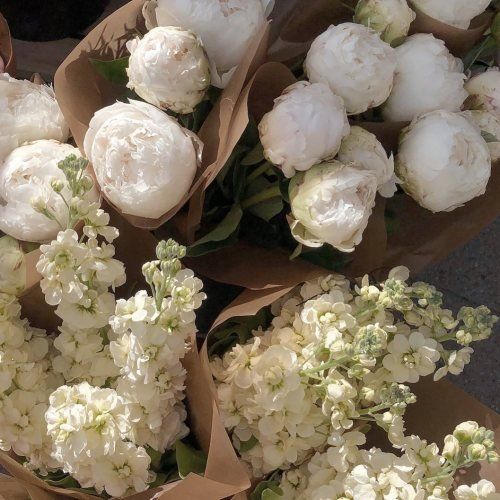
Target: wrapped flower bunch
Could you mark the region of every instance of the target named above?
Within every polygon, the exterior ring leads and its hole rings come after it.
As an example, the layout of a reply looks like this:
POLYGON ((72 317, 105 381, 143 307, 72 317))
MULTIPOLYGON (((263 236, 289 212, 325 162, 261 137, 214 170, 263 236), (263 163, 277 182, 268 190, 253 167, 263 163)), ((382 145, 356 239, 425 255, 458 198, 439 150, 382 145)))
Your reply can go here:
MULTIPOLYGON (((388 199, 403 190, 423 207, 433 212, 452 211, 485 192, 491 175, 492 161, 497 159, 500 130, 491 94, 500 74, 496 67, 471 78, 469 73, 485 70, 480 49, 461 59, 454 56, 443 41, 430 33, 408 34, 416 14, 406 0, 359 0, 353 20, 333 25, 314 39, 303 60, 303 73, 297 65, 293 68, 300 81, 284 87, 263 114, 258 85, 248 99, 249 113, 258 108, 236 148, 206 197, 204 221, 201 225, 200 238, 189 251, 196 256, 243 239, 266 247, 270 239, 279 247, 332 269, 343 262, 342 253, 351 253, 360 244, 376 203, 377 193, 388 199), (387 137, 400 132, 398 148, 387 137)), ((457 18, 463 15, 465 24, 488 7, 476 2, 470 12, 453 3, 457 18)), ((268 83, 273 83, 274 76, 269 70, 268 83)))
MULTIPOLYGON (((419 282, 409 285, 407 268, 395 268, 381 285, 372 284, 366 276, 353 286, 342 275, 330 275, 304 283, 247 323, 239 318, 215 331, 209 347, 210 363, 223 420, 241 457, 248 465, 253 476, 265 480, 256 490, 255 499, 267 488, 276 495, 261 498, 316 499, 448 498, 455 472, 480 460, 499 461, 493 442, 493 433, 472 422, 465 422, 446 438, 441 453, 437 445, 405 433, 405 410, 417 400, 410 387, 423 377, 432 376, 436 381, 450 373, 458 375, 470 360, 473 342, 488 338, 497 319, 485 306, 462 308, 456 317, 442 306, 443 296, 433 286, 419 282), (384 430, 395 451, 387 452, 370 446, 369 426, 377 426, 384 430)), ((457 498, 466 498, 463 488, 455 494, 457 498)))
POLYGON ((120 211, 126 215, 155 220, 176 212, 185 202, 201 163, 203 144, 197 135, 220 93, 227 84, 245 55, 249 45, 266 23, 268 2, 262 0, 232 1, 231 5, 214 0, 180 2, 176 0, 153 0, 144 3, 143 13, 148 31, 142 36, 135 36, 125 44, 130 55, 113 61, 93 61, 95 68, 114 83, 124 83, 135 98, 112 104, 97 111, 90 122, 84 143, 85 152, 93 166, 99 186, 105 197, 120 211))
POLYGON ((37 268, 42 277, 40 284, 47 304, 56 307, 55 314, 62 320, 57 332, 48 332, 38 329, 22 317, 18 299, 11 293, 1 293, 0 321, 2 325, 0 437, 1 449, 13 452, 19 461, 49 484, 75 489, 107 497, 120 497, 139 492, 178 478, 175 453, 199 454, 180 441, 190 433, 186 423, 187 412, 184 404, 186 371, 181 362, 190 348, 195 329, 195 312, 205 297, 201 283, 190 270, 182 268, 180 260, 186 251, 172 240, 160 242, 156 250, 156 259, 143 265, 143 274, 152 291, 140 290, 127 299, 116 299, 114 290, 126 281, 124 265, 114 257, 115 249, 112 243, 118 236, 118 230, 109 225, 110 217, 96 202, 88 201, 86 195, 92 188, 92 180, 86 172, 87 160, 71 154, 57 164, 64 178, 54 178, 50 184, 54 193, 62 198, 67 209, 65 219, 59 219, 52 207, 34 203, 34 209, 47 218, 64 224, 54 240, 40 247, 41 253, 37 268), (81 235, 72 228, 82 225, 81 235))

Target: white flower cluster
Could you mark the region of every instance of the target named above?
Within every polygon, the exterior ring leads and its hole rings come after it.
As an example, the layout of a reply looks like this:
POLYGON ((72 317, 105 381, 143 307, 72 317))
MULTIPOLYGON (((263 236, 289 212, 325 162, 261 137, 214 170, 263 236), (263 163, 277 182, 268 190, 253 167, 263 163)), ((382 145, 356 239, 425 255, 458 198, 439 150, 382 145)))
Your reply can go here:
POLYGON ((70 475, 84 488, 91 488, 114 497, 145 491, 154 480, 149 451, 161 454, 190 432, 184 423, 187 414, 183 404, 186 372, 182 365, 182 359, 191 347, 189 341, 195 330, 195 312, 205 297, 201 290, 202 284, 191 271, 181 269, 180 257, 184 256, 186 250, 171 240, 158 244, 157 260, 144 264, 143 272, 153 292, 153 297, 142 290, 129 300, 116 300, 111 290, 125 282, 124 265, 114 258, 115 250, 111 243, 118 235, 117 229, 109 226, 110 216, 97 205, 83 199, 93 184, 85 173, 87 161, 72 155, 59 165, 67 180, 52 182, 52 189, 63 198, 68 211, 66 216, 68 226, 83 225, 81 238, 72 228, 60 231, 55 241, 40 247, 42 253, 37 268, 42 276, 41 286, 47 304, 57 306, 56 313, 63 321, 54 340, 20 319, 20 305, 13 295, 0 294, 0 395, 0 446, 26 459, 26 465, 41 474, 59 470, 70 475))
MULTIPOLYGON (((403 415, 407 405, 416 399, 406 384, 432 374, 436 380, 448 373, 459 374, 469 360, 472 349, 468 347, 471 342, 487 337, 497 319, 485 308, 463 308, 455 320, 450 311, 442 308, 442 295, 431 286, 424 283, 407 284, 408 272, 405 268, 395 268, 380 286, 371 285, 366 277, 353 288, 343 276, 332 275, 306 284, 272 306, 273 319, 270 327, 254 331, 249 340, 212 359, 211 365, 216 384, 222 418, 242 458, 249 463, 255 476, 300 464, 317 451, 348 438, 345 433, 354 429, 357 422, 373 422, 387 431, 390 440, 395 446, 404 447, 404 426, 403 415), (464 347, 451 350, 442 343, 452 340, 464 347)), ((359 445, 360 435, 353 434, 354 444, 359 445)))
MULTIPOLYGON (((441 454, 435 442, 430 444, 414 435, 406 437, 401 456, 374 448, 368 450, 358 448, 366 442, 365 435, 356 430, 348 432, 322 452, 318 452, 298 468, 285 472, 280 479, 277 497, 282 497, 288 500, 320 500, 325 499, 380 500, 384 499, 433 500, 447 500, 453 483, 453 475, 458 468, 469 466, 477 461, 487 459, 493 462, 498 461, 498 455, 490 449, 482 459, 474 448, 471 440, 463 439, 460 443, 455 436, 461 432, 461 428, 466 426, 475 427, 477 446, 485 449, 484 442, 491 448, 492 432, 478 426, 476 422, 465 422, 456 428, 453 435, 447 435, 441 454), (449 440, 455 441, 458 455, 452 458, 449 454, 449 440)), ((495 487, 491 482, 483 480, 475 485, 458 487, 454 494, 457 500, 473 499, 490 500, 498 500, 500 494, 495 493, 495 487)))

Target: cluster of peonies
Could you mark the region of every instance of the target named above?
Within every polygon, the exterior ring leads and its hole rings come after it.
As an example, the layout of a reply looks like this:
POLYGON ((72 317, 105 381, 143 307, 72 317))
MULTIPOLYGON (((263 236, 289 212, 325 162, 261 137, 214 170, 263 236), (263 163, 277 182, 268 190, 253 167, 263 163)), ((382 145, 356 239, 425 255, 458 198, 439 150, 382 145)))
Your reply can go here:
POLYGON ((223 89, 243 58, 251 40, 263 27, 273 2, 266 0, 233 0, 229 3, 216 0, 151 0, 145 3, 143 11, 149 31, 143 36, 127 41, 127 47, 130 53, 127 70, 128 87, 146 102, 131 100, 127 103, 117 103, 102 109, 93 116, 85 140, 85 153, 93 165, 98 183, 106 197, 123 213, 135 216, 156 219, 178 206, 188 193, 200 163, 203 144, 190 129, 198 130, 203 119, 196 116, 197 107, 206 99, 210 84, 223 89), (193 123, 185 129, 176 119, 159 110, 167 111, 185 122, 182 115, 191 115, 193 123))
POLYGON ((338 446, 348 455, 350 446, 358 446, 364 443, 363 435, 352 431, 359 425, 372 422, 384 429, 393 445, 403 449, 406 445, 403 416, 407 405, 416 401, 408 386, 433 373, 436 381, 448 373, 459 374, 470 359, 472 342, 487 338, 497 320, 486 307, 462 308, 456 318, 442 306, 442 294, 426 283, 407 284, 408 273, 405 268, 395 268, 380 286, 371 285, 366 276, 354 289, 342 275, 331 275, 305 284, 272 306, 273 319, 269 327, 256 329, 246 343, 237 344, 223 355, 212 357, 211 366, 216 385, 221 415, 237 449, 256 477, 301 464, 316 452, 320 452, 328 446, 338 446), (459 347, 450 347, 449 341, 454 341, 459 347))
MULTIPOLYGON (((332 499, 375 500, 385 498, 448 500, 453 481, 453 476, 458 468, 468 466, 489 456, 490 461, 498 461, 498 455, 492 449, 493 432, 480 428, 476 422, 464 422, 456 427, 452 435, 446 436, 441 454, 435 442, 430 444, 414 435, 406 436, 401 455, 385 452, 377 448, 360 449, 360 445, 365 444, 365 435, 355 430, 344 433, 341 438, 330 443, 326 451, 316 453, 305 463, 299 467, 285 472, 280 479, 276 498, 282 497, 288 500, 311 500, 332 499)), ((471 486, 461 485, 454 492, 454 499, 459 500, 498 500, 500 495, 490 481, 483 480, 471 486)))
MULTIPOLYGON (((0 425, 0 441, 2 450, 12 450, 25 460, 26 466, 42 475, 59 470, 71 475, 82 486, 115 497, 146 490, 155 479, 151 466, 150 453, 163 453, 190 432, 184 423, 187 415, 183 404, 186 372, 181 361, 190 348, 190 338, 194 332, 195 311, 205 297, 201 290, 202 284, 190 270, 182 269, 180 261, 186 251, 173 241, 161 242, 157 248, 157 260, 144 264, 143 273, 153 292, 140 291, 129 300, 116 300, 111 290, 125 282, 124 265, 114 257, 115 249, 111 242, 119 235, 117 229, 109 225, 109 215, 84 197, 92 187, 92 181, 85 173, 87 161, 73 155, 58 164, 66 180, 54 179, 51 184, 53 191, 61 196, 67 208, 67 229, 60 231, 55 240, 40 247, 41 255, 37 268, 42 276, 41 286, 47 304, 57 306, 55 313, 63 320, 57 336, 49 336, 20 319, 20 307, 14 295, 1 295, 2 350, 0 425), (81 237, 71 228, 79 224, 83 225, 81 237)), ((49 219, 55 216, 46 206, 41 212, 49 219)))

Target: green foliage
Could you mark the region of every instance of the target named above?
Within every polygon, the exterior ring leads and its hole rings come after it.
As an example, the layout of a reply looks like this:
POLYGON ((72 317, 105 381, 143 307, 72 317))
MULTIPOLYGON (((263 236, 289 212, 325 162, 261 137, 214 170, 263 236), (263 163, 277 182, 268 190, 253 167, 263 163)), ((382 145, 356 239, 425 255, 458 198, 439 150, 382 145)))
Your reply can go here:
POLYGON ((100 60, 92 58, 88 59, 96 71, 105 79, 112 83, 120 85, 126 85, 128 81, 126 70, 128 66, 129 56, 125 56, 120 58, 108 61, 100 60))
POLYGON ((194 449, 181 441, 178 441, 175 446, 175 452, 178 471, 180 478, 183 479, 190 473, 203 474, 206 467, 206 458, 203 452, 194 449))
POLYGON ((283 500, 283 492, 279 486, 278 481, 271 479, 259 483, 249 497, 250 500, 283 500))

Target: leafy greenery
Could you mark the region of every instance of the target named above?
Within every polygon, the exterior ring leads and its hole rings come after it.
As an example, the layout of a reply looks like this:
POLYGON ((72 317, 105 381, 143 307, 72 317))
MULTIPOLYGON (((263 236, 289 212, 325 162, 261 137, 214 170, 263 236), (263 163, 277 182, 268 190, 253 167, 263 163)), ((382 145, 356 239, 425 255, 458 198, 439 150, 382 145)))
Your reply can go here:
POLYGON ((175 446, 175 453, 178 470, 179 475, 181 479, 185 478, 189 473, 203 474, 206 467, 206 458, 203 452, 194 449, 181 441, 178 441, 175 446))
POLYGON ((278 480, 273 479, 268 479, 270 480, 263 481, 259 483, 249 497, 250 500, 283 500, 283 492, 279 486, 278 480))
POLYGON ((88 59, 96 71, 104 78, 112 83, 120 85, 126 85, 128 78, 126 71, 128 66, 129 56, 125 56, 117 59, 107 61, 90 58, 88 59))

